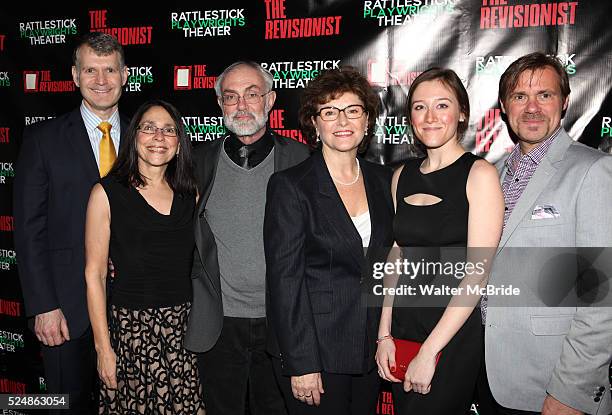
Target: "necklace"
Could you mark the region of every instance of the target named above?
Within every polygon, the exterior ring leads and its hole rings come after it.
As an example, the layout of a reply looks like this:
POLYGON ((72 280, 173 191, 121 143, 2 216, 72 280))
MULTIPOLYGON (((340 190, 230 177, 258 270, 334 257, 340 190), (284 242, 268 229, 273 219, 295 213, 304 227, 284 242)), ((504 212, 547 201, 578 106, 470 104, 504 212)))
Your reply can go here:
POLYGON ((345 182, 343 182, 334 177, 330 175, 334 181, 341 185, 348 186, 354 185, 358 180, 360 176, 360 165, 357 158, 356 160, 357 172, 356 176, 355 177, 352 181, 347 183, 345 182))

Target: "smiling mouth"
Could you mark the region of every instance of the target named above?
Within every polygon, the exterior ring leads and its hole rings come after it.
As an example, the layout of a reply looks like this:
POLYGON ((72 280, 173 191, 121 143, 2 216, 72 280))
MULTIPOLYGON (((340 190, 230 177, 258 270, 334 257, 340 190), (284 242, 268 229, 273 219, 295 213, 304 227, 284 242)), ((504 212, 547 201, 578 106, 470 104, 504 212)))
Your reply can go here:
POLYGON ((149 146, 147 147, 146 147, 148 151, 155 153, 164 153, 168 151, 168 148, 166 147, 154 146, 149 146))
POLYGON ((337 137, 347 137, 352 135, 354 133, 351 131, 338 131, 333 133, 333 135, 337 137))

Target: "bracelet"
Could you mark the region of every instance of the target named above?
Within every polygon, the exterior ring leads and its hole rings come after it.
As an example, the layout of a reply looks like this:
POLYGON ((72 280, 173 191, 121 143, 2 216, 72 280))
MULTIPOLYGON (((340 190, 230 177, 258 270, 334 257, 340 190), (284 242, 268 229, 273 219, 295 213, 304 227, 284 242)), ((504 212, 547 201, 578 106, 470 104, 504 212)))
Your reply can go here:
POLYGON ((387 335, 377 338, 376 343, 378 344, 387 339, 393 340, 394 339, 391 334, 387 335))

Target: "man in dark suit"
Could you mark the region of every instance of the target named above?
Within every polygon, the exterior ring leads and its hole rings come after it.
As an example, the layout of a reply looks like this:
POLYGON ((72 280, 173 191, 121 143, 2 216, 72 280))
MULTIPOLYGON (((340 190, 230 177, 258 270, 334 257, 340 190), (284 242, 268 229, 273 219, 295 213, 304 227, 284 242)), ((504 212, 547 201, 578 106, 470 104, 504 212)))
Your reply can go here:
POLYGON ((128 129, 119 117, 118 102, 128 75, 122 47, 113 36, 100 33, 88 33, 80 40, 73 54, 72 76, 83 97, 81 106, 52 120, 33 125, 25 130, 17 167, 14 192, 15 243, 19 258, 19 272, 27 315, 34 318, 34 333, 42 344, 42 353, 48 393, 70 393, 70 413, 89 413, 95 364, 95 354, 87 309, 84 272, 84 233, 86 209, 92 186, 110 170, 120 143, 120 133, 128 129))
POLYGON ((285 414, 286 410, 273 374, 271 361, 265 350, 267 333, 265 307, 265 262, 263 246, 263 223, 267 182, 272 173, 295 165, 308 157, 308 148, 300 143, 278 136, 266 127, 269 112, 275 101, 272 75, 255 62, 236 62, 228 67, 217 79, 215 89, 229 135, 196 148, 194 155, 200 196, 195 227, 197 252, 194 259, 193 276, 193 302, 184 345, 192 351, 201 352, 198 357, 207 415, 244 415, 246 402, 253 415, 285 414))

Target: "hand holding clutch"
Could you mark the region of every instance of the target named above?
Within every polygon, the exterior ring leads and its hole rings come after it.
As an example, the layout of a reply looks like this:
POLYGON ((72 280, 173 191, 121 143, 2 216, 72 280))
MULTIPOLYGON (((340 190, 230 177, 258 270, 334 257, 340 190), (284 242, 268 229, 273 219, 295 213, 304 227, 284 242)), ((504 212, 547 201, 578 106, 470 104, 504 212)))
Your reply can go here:
POLYGON ((421 343, 408 340, 397 339, 393 339, 396 349, 395 355, 396 365, 395 371, 392 371, 393 376, 404 381, 404 388, 406 392, 413 390, 419 393, 428 393, 430 388, 431 380, 435 371, 435 367, 438 362, 440 357, 440 352, 435 356, 427 356, 420 352, 421 343))
POLYGON ((402 381, 393 376, 393 373, 396 369, 396 348, 393 339, 389 334, 377 340, 377 350, 375 358, 378 368, 378 373, 380 377, 389 382, 399 383, 402 381))
POLYGON ((413 391, 417 393, 425 394, 429 393, 433 376, 435 372, 436 362, 435 356, 427 355, 420 352, 410 363, 406 372, 404 383, 404 389, 406 392, 413 391))

